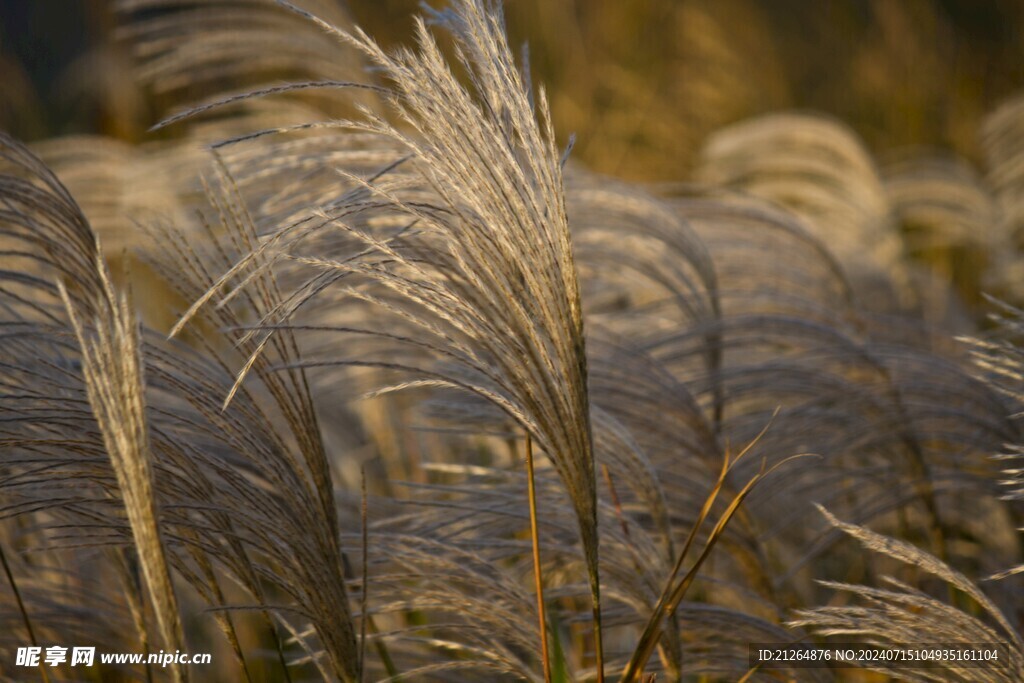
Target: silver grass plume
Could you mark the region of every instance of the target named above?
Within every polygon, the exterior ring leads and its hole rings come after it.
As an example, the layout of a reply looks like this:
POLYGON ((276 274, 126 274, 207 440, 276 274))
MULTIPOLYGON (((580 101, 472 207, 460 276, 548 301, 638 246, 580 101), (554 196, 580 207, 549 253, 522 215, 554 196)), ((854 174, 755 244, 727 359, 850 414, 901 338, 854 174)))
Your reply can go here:
POLYGON ((400 118, 420 134, 414 139, 379 118, 368 127, 408 148, 424 180, 442 199, 441 211, 428 213, 406 208, 412 218, 437 231, 450 246, 437 254, 442 272, 434 280, 438 297, 427 304, 456 325, 487 352, 487 357, 467 347, 461 363, 495 383, 498 393, 483 385, 465 384, 466 388, 490 397, 524 427, 553 461, 569 492, 579 521, 597 619, 599 596, 595 477, 582 311, 566 213, 561 164, 544 92, 540 89, 536 111, 528 83, 516 66, 506 41, 503 22, 495 4, 472 0, 455 3, 451 11, 435 15, 454 31, 457 54, 473 83, 476 99, 456 80, 421 19, 416 22, 420 53, 404 51, 389 56, 361 32, 353 40, 395 85, 390 100, 400 118))
MULTIPOLYGON (((320 272, 313 279, 323 281, 323 270, 339 278, 355 274, 380 287, 389 299, 382 313, 395 313, 419 335, 397 339, 392 330, 377 331, 383 338, 439 353, 448 364, 427 370, 420 365, 370 360, 322 362, 310 361, 304 365, 372 365, 424 375, 432 386, 454 386, 488 399, 521 425, 552 461, 573 500, 588 571, 597 637, 600 633, 596 489, 582 311, 565 207, 561 152, 557 147, 544 91, 539 91, 535 108, 528 78, 516 67, 497 5, 479 0, 463 0, 431 17, 453 30, 456 56, 473 86, 470 91, 457 80, 422 18, 415 23, 419 49, 388 54, 361 30, 349 33, 295 7, 330 34, 362 51, 391 87, 384 93, 402 128, 366 111, 364 122, 338 122, 334 125, 381 137, 402 149, 415 180, 386 171, 370 179, 349 178, 364 190, 346 195, 325 208, 326 224, 356 237, 364 246, 359 257, 331 260, 286 253, 306 235, 293 224, 278 231, 228 273, 245 281, 277 259, 265 257, 268 245, 320 272), (417 230, 384 241, 341 222, 368 209, 400 215, 417 230), (411 192, 413 182, 429 191, 411 192)), ((225 286, 226 276, 186 314, 185 321, 225 286)), ((268 335, 283 326, 285 316, 264 318, 268 335)), ((372 303, 385 300, 349 288, 348 295, 372 303)), ((310 298, 324 287, 305 288, 310 298)))
MULTIPOLYGON (((18 321, 25 327, 32 315, 47 312, 39 294, 55 289, 59 292, 81 348, 83 372, 89 404, 114 471, 147 588, 165 646, 169 649, 184 649, 183 631, 169 567, 167 550, 160 529, 146 409, 140 330, 129 301, 115 292, 95 235, 72 196, 48 168, 22 145, 0 133, 0 203, 4 208, 0 225, 0 239, 4 240, 6 257, 26 271, 20 274, 4 271, 2 293, 15 302, 38 301, 25 309, 26 318, 18 321), (35 275, 26 264, 54 267, 52 273, 35 275)), ((185 671, 175 664, 173 673, 176 680, 186 680, 185 671)), ((5 304, 5 312, 14 312, 5 304)))
MULTIPOLYGON (((97 255, 96 271, 103 289, 94 293, 94 317, 91 321, 76 309, 62 281, 58 286, 81 349, 82 369, 90 405, 101 432, 121 493, 144 578, 163 640, 168 651, 185 649, 183 631, 160 526, 147 421, 140 329, 128 295, 115 293, 105 262, 97 255)), ((187 680, 186 671, 177 663, 172 668, 175 681, 187 680)))
POLYGON ((954 661, 942 662, 938 668, 922 669, 888 668, 882 661, 868 668, 908 681, 958 681, 968 683, 1019 682, 1024 676, 1024 641, 997 606, 966 576, 930 554, 904 541, 881 535, 860 526, 840 521, 819 505, 821 512, 830 524, 855 539, 867 550, 887 556, 933 576, 966 595, 977 607, 976 615, 930 596, 922 591, 892 577, 882 577, 888 588, 879 588, 835 582, 821 582, 826 587, 846 593, 857 599, 859 604, 799 610, 789 626, 806 627, 823 636, 857 637, 870 644, 912 647, 930 643, 999 644, 999 666, 980 668, 964 668, 954 661))

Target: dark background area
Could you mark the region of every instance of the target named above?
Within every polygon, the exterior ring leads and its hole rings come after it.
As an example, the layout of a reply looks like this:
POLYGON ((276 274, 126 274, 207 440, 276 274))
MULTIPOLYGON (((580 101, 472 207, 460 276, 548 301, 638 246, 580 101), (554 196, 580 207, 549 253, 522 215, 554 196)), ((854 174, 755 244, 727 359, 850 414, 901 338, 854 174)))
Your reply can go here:
MULTIPOLYGON (((1016 0, 833 0, 829 2, 730 0, 507 0, 506 13, 514 45, 528 40, 535 79, 549 88, 558 131, 577 134, 576 156, 597 170, 646 181, 685 177, 705 136, 721 126, 752 115, 785 107, 828 112, 850 124, 878 155, 905 144, 950 148, 971 159, 978 158, 977 129, 986 114, 1024 85, 1024 4, 1016 0)), ((117 23, 108 0, 0 0, 0 75, 5 95, 0 106, 0 126, 25 139, 93 132, 131 139, 142 136, 154 117, 133 85, 128 50, 115 44, 117 23), (108 69, 103 94, 84 92, 75 85, 90 70, 108 69)), ((348 3, 352 18, 387 45, 409 40, 418 0, 376 0, 348 3)))

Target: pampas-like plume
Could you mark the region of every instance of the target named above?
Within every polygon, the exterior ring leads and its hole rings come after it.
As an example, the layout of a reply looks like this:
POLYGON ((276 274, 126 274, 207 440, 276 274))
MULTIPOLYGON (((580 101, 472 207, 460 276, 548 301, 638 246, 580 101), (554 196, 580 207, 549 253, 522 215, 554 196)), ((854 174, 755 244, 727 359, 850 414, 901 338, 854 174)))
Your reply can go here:
MULTIPOLYGON (((0 134, 0 158, 4 174, 0 176, 0 202, 5 208, 0 236, 5 240, 6 255, 23 268, 26 261, 53 266, 57 276, 56 284, 79 341, 88 400, 114 470, 146 584, 165 646, 169 649, 183 649, 184 637, 159 521, 147 423, 140 332, 128 299, 116 295, 96 238, 71 195, 41 161, 9 137, 0 134)), ((36 303, 19 322, 25 325, 34 313, 46 313, 43 291, 53 291, 45 273, 36 278, 5 273, 3 293, 18 303, 19 284, 36 303)), ((176 664, 173 669, 175 680, 185 680, 186 672, 176 664)))
MULTIPOLYGON (((422 19, 417 21, 418 51, 388 54, 361 31, 351 34, 307 14, 325 30, 360 49, 392 84, 387 96, 397 115, 416 136, 369 114, 366 122, 345 125, 398 144, 407 153, 418 185, 429 188, 429 194, 410 192, 409 178, 395 182, 390 176, 362 182, 367 190, 333 206, 327 223, 353 235, 366 246, 358 259, 334 260, 290 254, 293 258, 340 277, 358 275, 384 292, 372 297, 364 289, 346 292, 358 299, 378 303, 390 298, 382 313, 395 312, 416 330, 417 337, 398 340, 418 349, 429 349, 446 358, 447 366, 429 370, 413 362, 332 360, 321 363, 374 365, 426 375, 433 384, 459 387, 487 398, 520 424, 554 463, 573 501, 589 573, 601 669, 596 493, 582 310, 565 209, 560 152, 556 145, 543 90, 534 109, 533 96, 508 47, 500 14, 487 2, 465 0, 433 18, 452 28, 458 57, 473 84, 473 93, 458 82, 422 19), (371 208, 404 217, 418 232, 383 241, 343 223, 341 217, 371 208)), ((262 250, 244 260, 237 272, 262 266, 262 250)), ((284 228, 269 241, 287 251, 291 228, 284 228)), ((378 333, 395 340, 393 330, 378 333)))
MULTIPOLYGON (((105 262, 98 255, 96 268, 103 289, 95 294, 95 317, 91 321, 84 319, 71 300, 63 283, 57 283, 82 351, 82 368, 90 404, 98 424, 119 485, 145 582, 166 650, 184 650, 184 636, 160 527, 147 423, 140 332, 129 297, 115 293, 105 262)), ((182 681, 187 678, 185 669, 175 662, 173 670, 175 680, 182 681)))
POLYGON ((952 681, 988 683, 1021 681, 1024 676, 1024 640, 990 599, 968 578, 933 556, 906 542, 880 535, 857 525, 841 522, 819 505, 821 512, 832 525, 861 543, 867 550, 887 556, 934 576, 965 594, 980 608, 981 616, 976 616, 934 598, 915 588, 893 578, 885 578, 890 588, 882 589, 835 582, 822 582, 825 586, 850 594, 862 601, 862 605, 820 608, 799 611, 790 626, 810 627, 823 636, 854 636, 872 644, 913 647, 925 644, 999 644, 998 666, 979 668, 961 667, 954 661, 935 660, 929 669, 889 668, 881 661, 867 667, 888 675, 911 681, 952 681))
MULTIPOLYGON (((0 234, 15 270, 0 270, 0 309, 9 323, 0 364, 4 408, 13 407, 0 421, 1 445, 13 455, 1 484, 6 495, 0 514, 7 516, 39 514, 41 530, 59 536, 54 545, 107 545, 129 542, 143 550, 153 541, 152 525, 142 517, 142 540, 133 531, 132 509, 145 511, 148 499, 160 500, 165 561, 217 610, 226 607, 220 576, 225 575, 250 595, 256 610, 268 610, 293 634, 310 621, 328 657, 316 663, 325 678, 356 679, 356 636, 345 592, 333 490, 316 422, 301 372, 271 373, 257 363, 253 370, 266 393, 241 388, 230 411, 219 409, 232 384, 224 362, 211 344, 206 358, 184 347, 158 342, 151 334, 125 339, 134 326, 129 312, 114 294, 90 225, 59 180, 20 144, 1 136, 0 157, 5 175, 0 176, 0 234), (124 465, 133 490, 121 483, 118 460, 143 441, 147 431, 153 476, 136 464, 124 465), (286 607, 267 605, 278 589, 291 599, 286 607), (155 402, 144 417, 143 383, 155 402), (121 492, 130 521, 126 526, 117 498, 121 492), (56 495, 52 480, 59 480, 67 493, 56 495), (127 352, 143 354, 144 362, 124 358, 127 352), (63 290, 64 310, 58 305, 58 286, 63 290), (77 335, 63 319, 70 313, 77 335), (79 353, 87 379, 79 376, 79 353), (149 477, 151 492, 146 495, 143 480, 149 477)), ((268 357, 295 361, 287 333, 269 343, 268 357)), ((201 278, 202 269, 180 252, 178 283, 185 275, 201 278)), ((242 658, 229 617, 217 616, 238 657, 242 658)), ((214 322, 237 326, 239 321, 226 310, 214 322)), ((240 215, 221 205, 225 215, 241 221, 240 215)), ((303 637, 297 646, 312 649, 303 637)), ((159 568, 151 573, 163 583, 159 568)))

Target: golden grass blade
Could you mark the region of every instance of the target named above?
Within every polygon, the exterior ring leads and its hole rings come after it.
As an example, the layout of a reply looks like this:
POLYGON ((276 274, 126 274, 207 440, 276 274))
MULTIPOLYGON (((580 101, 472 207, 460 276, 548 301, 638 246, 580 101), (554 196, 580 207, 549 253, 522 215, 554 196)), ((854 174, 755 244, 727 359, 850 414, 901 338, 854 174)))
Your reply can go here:
POLYGON ((769 429, 770 423, 731 462, 726 456, 719 477, 706 499, 704 504, 692 527, 659 599, 627 664, 620 680, 624 683, 632 683, 642 678, 644 666, 656 648, 662 633, 662 624, 675 613, 687 590, 696 578, 700 569, 721 536, 726 526, 738 510, 741 504, 757 484, 776 469, 801 456, 791 456, 769 468, 764 467, 737 492, 710 532, 702 550, 685 575, 677 583, 676 579, 702 526, 709 515, 733 465, 750 451, 769 429))

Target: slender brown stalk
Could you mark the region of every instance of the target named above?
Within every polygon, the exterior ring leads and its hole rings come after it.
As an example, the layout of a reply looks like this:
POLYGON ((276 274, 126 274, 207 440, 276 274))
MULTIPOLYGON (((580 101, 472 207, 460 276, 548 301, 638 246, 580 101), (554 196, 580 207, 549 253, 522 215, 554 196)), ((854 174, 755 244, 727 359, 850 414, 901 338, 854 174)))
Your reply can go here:
POLYGON ((632 540, 627 522, 624 516, 620 499, 611 477, 610 471, 607 465, 602 463, 601 468, 603 476, 607 484, 617 518, 619 522, 625 538, 628 540, 632 540))
POLYGON ((544 601, 537 513, 535 482, 534 463, 531 438, 527 433, 526 438, 526 463, 528 478, 528 494, 530 514, 530 525, 538 615, 545 681, 549 683, 552 681, 546 621, 546 613, 544 601))
POLYGON ((361 612, 360 625, 359 658, 358 676, 361 682, 365 677, 365 658, 367 631, 367 621, 369 617, 368 604, 368 514, 367 491, 365 467, 360 467, 361 498, 361 530, 362 564, 361 612))
POLYGON ((751 680, 752 676, 756 674, 760 669, 760 664, 748 670, 740 680, 736 683, 747 683, 751 680))
MULTIPOLYGON (((366 646, 369 634, 380 634, 369 611, 368 595, 369 575, 368 548, 368 497, 365 467, 360 467, 360 478, 361 502, 360 510, 361 524, 361 550, 362 554, 361 567, 362 584, 360 600, 360 623, 358 680, 365 680, 366 654, 366 646)), ((395 683, 401 683, 402 679, 388 651, 383 639, 376 639, 374 645, 389 680, 395 683)))
MULTIPOLYGON (((8 581, 11 586, 20 613, 24 623, 33 647, 39 647, 33 628, 19 590, 16 583, 12 572, 6 559, 2 546, 0 544, 0 562, 2 565, 8 581)), ((44 682, 49 683, 48 673, 41 662, 39 668, 44 682)))

